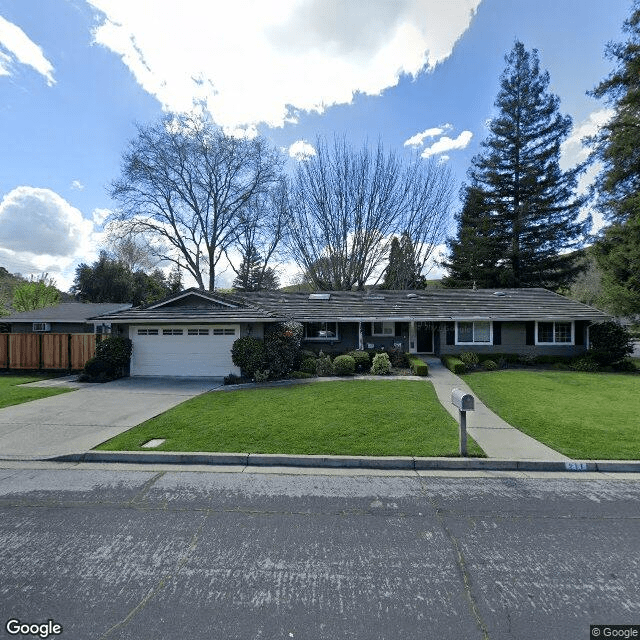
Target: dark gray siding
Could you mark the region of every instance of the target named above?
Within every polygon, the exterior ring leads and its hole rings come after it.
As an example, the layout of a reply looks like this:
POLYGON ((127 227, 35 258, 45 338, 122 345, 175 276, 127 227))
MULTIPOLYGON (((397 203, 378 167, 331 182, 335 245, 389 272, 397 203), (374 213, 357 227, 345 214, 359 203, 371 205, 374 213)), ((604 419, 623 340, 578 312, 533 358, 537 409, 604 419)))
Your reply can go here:
POLYGON ((36 332, 33 331, 33 322, 26 323, 10 323, 11 329, 11 333, 94 333, 94 324, 59 322, 50 322, 51 329, 45 332, 38 331, 36 332))

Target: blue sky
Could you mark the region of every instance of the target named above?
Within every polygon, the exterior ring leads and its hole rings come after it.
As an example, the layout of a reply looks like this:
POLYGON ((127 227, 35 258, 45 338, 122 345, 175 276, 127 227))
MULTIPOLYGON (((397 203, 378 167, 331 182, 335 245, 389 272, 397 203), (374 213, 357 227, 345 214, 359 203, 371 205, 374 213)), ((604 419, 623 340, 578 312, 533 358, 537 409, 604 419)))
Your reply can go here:
MULTIPOLYGON (((317 136, 346 135, 354 144, 381 139, 387 149, 433 157, 451 167, 457 190, 486 133, 506 55, 516 38, 539 51, 543 68, 550 72, 552 91, 560 96, 562 111, 573 118, 574 134, 564 147, 563 162, 567 168, 586 156, 580 140, 607 120, 606 106, 585 94, 612 70, 604 55, 606 42, 622 40, 621 25, 631 10, 630 0, 391 0, 72 0, 0 0, 0 266, 26 275, 48 272, 64 290, 70 286, 77 263, 93 261, 104 240, 102 222, 115 205, 108 195, 108 185, 118 174, 122 152, 135 133, 135 123, 153 122, 166 110, 188 110, 195 100, 204 101, 218 124, 231 131, 259 132, 287 152, 293 165, 296 151, 308 149, 317 136)), ((228 284, 234 275, 229 270, 219 284, 228 284)), ((594 171, 583 178, 581 188, 587 185, 594 171)))

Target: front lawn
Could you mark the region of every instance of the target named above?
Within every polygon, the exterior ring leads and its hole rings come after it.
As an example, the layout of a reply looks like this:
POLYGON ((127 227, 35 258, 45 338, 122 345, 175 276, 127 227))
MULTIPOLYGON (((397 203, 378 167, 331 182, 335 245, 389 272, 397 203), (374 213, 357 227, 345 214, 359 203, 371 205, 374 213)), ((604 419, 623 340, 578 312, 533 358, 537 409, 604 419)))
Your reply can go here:
MULTIPOLYGON (((399 456, 456 456, 458 449, 457 425, 440 404, 430 383, 419 381, 385 381, 356 380, 350 381, 319 382, 303 385, 213 392, 196 397, 96 447, 103 450, 141 450, 141 445, 153 438, 166 438, 166 442, 155 450, 300 454, 399 456)), ((476 443, 469 439, 469 455, 480 456, 484 455, 476 443)))
POLYGON ((72 389, 56 388, 17 387, 20 385, 45 379, 47 378, 43 376, 28 376, 2 375, 0 378, 0 408, 18 404, 71 391, 72 389))
POLYGON ((593 459, 640 459, 640 376, 619 374, 558 371, 506 371, 472 373, 462 377, 484 403, 510 424, 554 449, 572 458, 593 459))

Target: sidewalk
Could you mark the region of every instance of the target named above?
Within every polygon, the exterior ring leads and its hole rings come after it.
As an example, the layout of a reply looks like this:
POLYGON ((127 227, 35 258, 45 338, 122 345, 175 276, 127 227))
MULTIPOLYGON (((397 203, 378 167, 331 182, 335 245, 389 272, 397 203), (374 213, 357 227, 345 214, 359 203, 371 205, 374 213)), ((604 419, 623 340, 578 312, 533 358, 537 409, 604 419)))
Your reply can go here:
POLYGON ((475 396, 475 410, 467 413, 467 430, 469 434, 485 452, 489 458, 516 460, 570 461, 568 457, 550 448, 513 427, 487 408, 475 395, 462 379, 451 372, 436 357, 421 357, 429 365, 429 378, 443 407, 458 421, 458 409, 451 404, 451 390, 457 388, 475 396))

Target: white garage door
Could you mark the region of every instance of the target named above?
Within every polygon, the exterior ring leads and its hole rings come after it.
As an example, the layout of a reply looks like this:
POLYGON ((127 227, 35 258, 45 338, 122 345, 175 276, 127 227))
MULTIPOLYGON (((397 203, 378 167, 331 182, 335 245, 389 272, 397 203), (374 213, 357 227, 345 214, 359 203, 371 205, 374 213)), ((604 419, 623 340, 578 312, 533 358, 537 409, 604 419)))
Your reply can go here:
POLYGON ((214 377, 225 376, 231 373, 240 374, 239 369, 233 365, 231 358, 231 348, 233 343, 239 336, 239 325, 195 326, 184 325, 166 326, 132 326, 129 333, 133 343, 131 370, 131 376, 210 376, 214 377))

